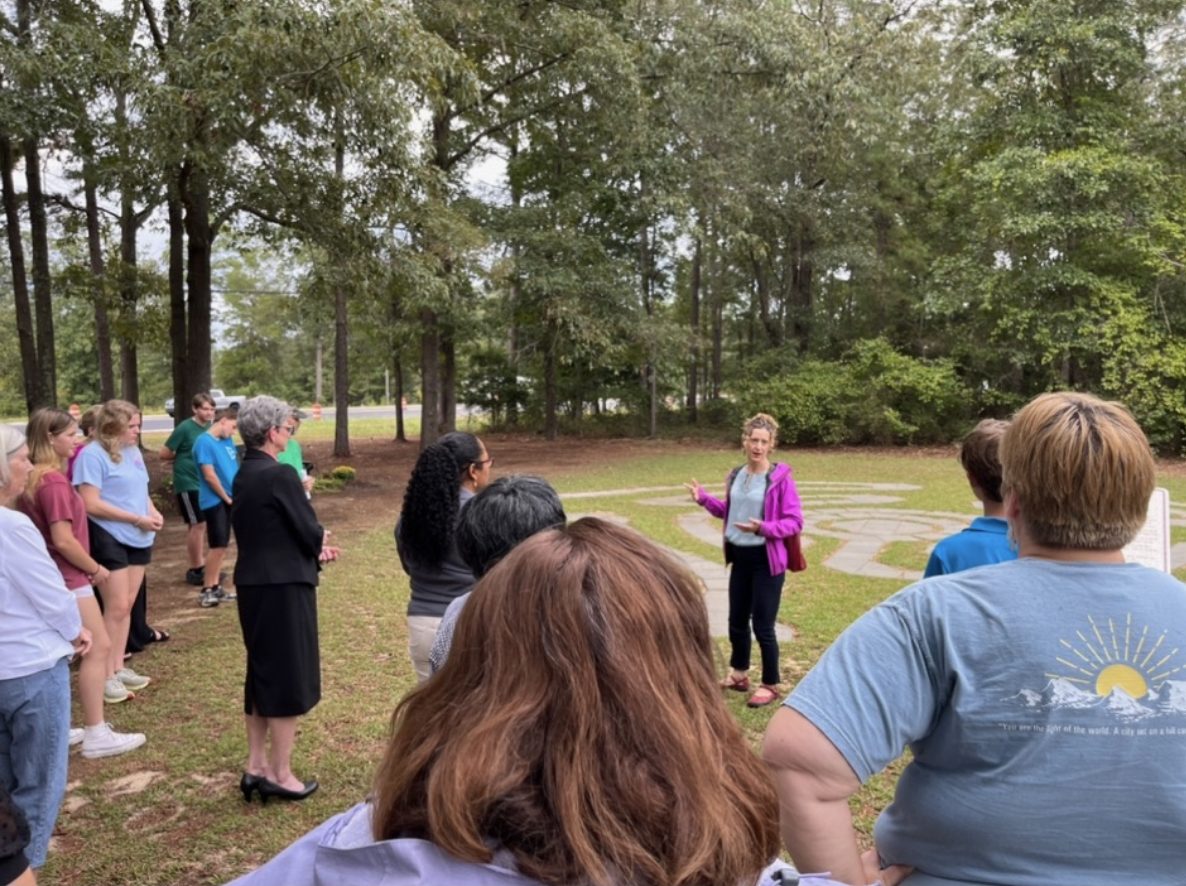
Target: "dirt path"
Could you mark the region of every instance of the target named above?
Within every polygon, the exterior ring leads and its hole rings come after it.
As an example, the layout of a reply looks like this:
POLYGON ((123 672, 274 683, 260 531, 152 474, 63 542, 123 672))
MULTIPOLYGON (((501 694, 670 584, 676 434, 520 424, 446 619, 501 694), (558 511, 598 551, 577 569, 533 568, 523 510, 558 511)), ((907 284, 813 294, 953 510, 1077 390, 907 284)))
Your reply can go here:
MULTIPOLYGON (((313 502, 322 525, 334 532, 335 540, 347 546, 353 538, 378 528, 394 528, 406 483, 418 453, 418 442, 398 443, 387 438, 362 438, 351 441, 352 457, 333 458, 331 441, 305 442, 305 458, 316 465, 316 474, 324 474, 340 463, 352 466, 358 477, 344 492, 316 494, 313 502)), ((196 616, 196 589, 184 584, 185 558, 184 526, 170 500, 166 512, 166 524, 155 543, 149 573, 149 623, 171 629, 196 616)), ((549 442, 537 436, 482 435, 494 459, 495 476, 513 473, 538 473, 546 475, 579 468, 590 459, 589 448, 580 441, 549 442)), ((600 440, 596 442, 598 462, 626 459, 656 451, 663 443, 658 441, 600 440)), ((154 451, 145 452, 154 490, 160 488, 161 468, 154 451)), ((233 569, 235 549, 232 544, 224 569, 229 576, 233 569)))

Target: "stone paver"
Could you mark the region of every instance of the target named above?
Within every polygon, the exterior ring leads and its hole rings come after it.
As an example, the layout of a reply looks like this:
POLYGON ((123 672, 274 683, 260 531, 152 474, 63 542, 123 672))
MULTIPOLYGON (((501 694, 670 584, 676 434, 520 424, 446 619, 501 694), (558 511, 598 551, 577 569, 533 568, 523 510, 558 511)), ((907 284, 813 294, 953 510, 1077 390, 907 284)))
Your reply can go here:
MULTIPOLYGON (((713 637, 728 638, 728 574, 722 559, 710 560, 700 556, 664 546, 671 555, 682 562, 701 579, 705 587, 705 602, 708 613, 710 632, 713 637)), ((568 513, 570 521, 586 516, 594 516, 624 525, 629 521, 620 515, 605 512, 568 513)), ((787 625, 776 623, 776 635, 781 642, 790 642, 794 636, 793 630, 787 625)), ((719 525, 713 537, 708 539, 708 543, 720 547, 719 525)), ((566 495, 565 500, 572 498, 566 495)))
MULTIPOLYGON (((705 602, 708 611, 710 631, 713 636, 727 638, 728 634, 728 573, 722 560, 712 561, 702 557, 668 548, 670 553, 690 568, 704 583, 706 589, 705 602)), ((794 639, 794 632, 790 627, 781 623, 776 623, 775 632, 780 642, 788 642, 794 639)))

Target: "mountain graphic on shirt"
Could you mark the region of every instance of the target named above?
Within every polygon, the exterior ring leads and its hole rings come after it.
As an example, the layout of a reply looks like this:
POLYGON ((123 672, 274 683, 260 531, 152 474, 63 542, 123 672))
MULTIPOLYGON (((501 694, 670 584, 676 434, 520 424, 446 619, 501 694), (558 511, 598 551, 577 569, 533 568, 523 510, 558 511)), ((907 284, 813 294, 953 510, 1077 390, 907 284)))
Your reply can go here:
POLYGON ((1151 689, 1142 698, 1135 698, 1120 686, 1114 686, 1104 697, 1082 688, 1065 679, 1056 676, 1040 691, 1025 689, 1006 700, 1032 710, 1096 710, 1118 720, 1129 722, 1169 716, 1179 717, 1186 714, 1186 681, 1166 681, 1151 689))

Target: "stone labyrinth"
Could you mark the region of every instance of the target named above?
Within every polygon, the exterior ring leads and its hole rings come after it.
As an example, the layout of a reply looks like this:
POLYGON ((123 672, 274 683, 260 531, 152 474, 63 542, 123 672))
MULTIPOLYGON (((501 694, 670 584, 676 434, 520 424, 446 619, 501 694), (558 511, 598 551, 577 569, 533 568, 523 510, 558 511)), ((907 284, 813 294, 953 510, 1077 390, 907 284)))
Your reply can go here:
MULTIPOLYGON (((906 569, 879 562, 878 556, 888 543, 899 541, 932 543, 968 525, 970 514, 896 509, 890 506, 902 500, 902 494, 920 489, 918 485, 902 483, 868 483, 805 481, 796 483, 804 502, 806 529, 803 537, 806 548, 815 536, 839 539, 842 544, 821 564, 811 564, 866 577, 892 579, 907 583, 921 578, 921 570, 906 569)), ((727 636, 727 574, 720 557, 721 523, 701 509, 688 510, 692 506, 682 487, 672 495, 673 487, 664 486, 570 494, 563 497, 566 504, 606 497, 660 493, 665 495, 639 499, 639 503, 660 507, 675 507, 687 511, 677 518, 678 525, 691 536, 711 547, 716 555, 711 558, 672 551, 701 577, 707 587, 706 602, 714 635, 727 636)), ((791 639, 791 630, 781 623, 778 627, 781 639, 791 639)), ((590 510, 584 513, 621 520, 619 516, 590 510)), ((572 520, 582 515, 567 510, 572 520)))
MULTIPOLYGON (((841 544, 824 562, 812 564, 863 577, 890 579, 906 584, 922 578, 922 572, 880 562, 877 557, 892 542, 919 542, 929 545, 967 526, 979 504, 970 499, 968 513, 913 510, 890 507, 903 499, 902 494, 922 488, 916 484, 800 481, 796 482, 804 503, 805 530, 803 544, 808 548, 815 537, 839 538, 841 544)), ((693 508, 683 487, 658 486, 571 494, 562 496, 567 504, 604 498, 665 493, 654 497, 637 499, 641 504, 685 510, 676 520, 682 531, 711 547, 714 555, 699 556, 673 550, 673 554, 688 565, 704 581, 711 629, 715 636, 727 637, 727 573, 720 556, 721 523, 699 508, 693 508)), ((590 509, 574 514, 575 508, 567 507, 571 520, 589 514, 626 523, 622 516, 590 509)), ((1171 549, 1173 569, 1186 565, 1186 543, 1174 544, 1171 549)), ((1171 526, 1186 526, 1186 506, 1170 508, 1171 526)), ((792 639, 791 628, 778 624, 779 639, 792 639)))

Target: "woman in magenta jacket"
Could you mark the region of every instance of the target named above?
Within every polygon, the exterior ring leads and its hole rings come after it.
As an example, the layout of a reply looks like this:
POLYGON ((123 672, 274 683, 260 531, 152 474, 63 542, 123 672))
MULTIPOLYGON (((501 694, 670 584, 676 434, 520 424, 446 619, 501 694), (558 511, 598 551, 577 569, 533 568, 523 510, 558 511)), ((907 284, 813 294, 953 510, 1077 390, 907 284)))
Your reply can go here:
POLYGON ((729 583, 729 637, 731 645, 731 672, 721 683, 722 687, 745 693, 750 687, 751 629, 758 642, 762 663, 761 684, 746 703, 752 708, 768 705, 780 696, 779 655, 775 626, 789 556, 788 543, 803 530, 801 504, 789 465, 769 460, 777 442, 778 423, 770 416, 760 412, 743 423, 742 444, 747 463, 728 473, 724 502, 711 495, 694 479, 686 486, 694 501, 714 516, 724 518, 724 551, 726 563, 732 564, 729 583))

